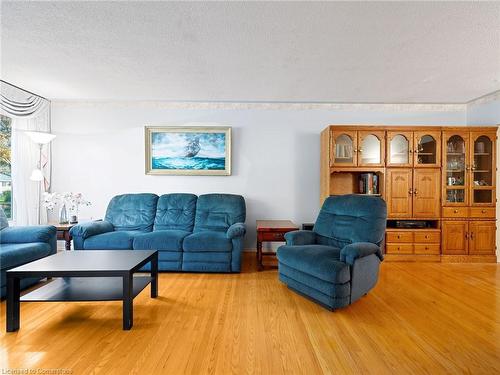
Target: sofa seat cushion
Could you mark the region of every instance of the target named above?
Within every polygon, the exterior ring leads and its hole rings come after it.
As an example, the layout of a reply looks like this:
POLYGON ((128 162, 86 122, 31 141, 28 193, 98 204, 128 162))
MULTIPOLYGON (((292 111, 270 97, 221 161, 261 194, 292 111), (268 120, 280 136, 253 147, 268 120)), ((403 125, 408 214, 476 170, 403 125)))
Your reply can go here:
POLYGON ((140 234, 145 233, 140 231, 113 231, 89 237, 84 242, 84 249, 93 250, 133 250, 133 245, 134 237, 140 234))
POLYGON ((1 269, 9 269, 42 258, 51 254, 51 247, 49 244, 41 242, 34 242, 36 243, 12 244, 0 244, 0 263, 1 269))
POLYGON ((149 250, 149 249, 161 251, 167 251, 182 252, 182 245, 184 238, 191 233, 183 230, 159 230, 148 233, 144 233, 134 236, 133 248, 137 250, 149 250))
POLYGON ((347 283, 350 279, 350 271, 349 266, 345 263, 340 261, 340 249, 335 247, 321 245, 285 246, 278 247, 277 255, 279 262, 291 268, 313 276, 319 279, 332 283, 347 283))
POLYGON ((187 252, 228 252, 232 251, 232 241, 227 237, 225 232, 207 231, 203 231, 195 233, 188 236, 184 239, 183 250, 187 252))

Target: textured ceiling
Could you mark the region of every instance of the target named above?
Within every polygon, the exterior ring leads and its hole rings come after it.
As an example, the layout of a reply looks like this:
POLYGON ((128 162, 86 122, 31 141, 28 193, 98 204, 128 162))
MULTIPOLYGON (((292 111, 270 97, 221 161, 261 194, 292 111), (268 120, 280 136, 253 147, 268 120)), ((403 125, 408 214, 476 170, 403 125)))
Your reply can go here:
POLYGON ((211 101, 427 103, 462 103, 500 89, 500 2, 345 3, 225 2, 17 2, 1 1, 1 78, 53 99, 211 101))

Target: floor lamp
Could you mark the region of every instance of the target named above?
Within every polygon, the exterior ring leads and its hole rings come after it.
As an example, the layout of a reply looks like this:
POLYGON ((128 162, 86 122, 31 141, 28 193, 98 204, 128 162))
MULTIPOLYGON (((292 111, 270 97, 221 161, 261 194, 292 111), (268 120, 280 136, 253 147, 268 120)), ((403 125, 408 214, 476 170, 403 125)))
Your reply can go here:
POLYGON ((32 141, 38 145, 39 149, 39 156, 37 166, 31 173, 30 180, 38 182, 37 197, 37 224, 40 225, 41 223, 41 212, 40 205, 41 201, 40 197, 41 193, 42 183, 44 179, 42 161, 42 150, 43 146, 49 144, 56 136, 50 133, 45 132, 29 131, 24 132, 32 141))

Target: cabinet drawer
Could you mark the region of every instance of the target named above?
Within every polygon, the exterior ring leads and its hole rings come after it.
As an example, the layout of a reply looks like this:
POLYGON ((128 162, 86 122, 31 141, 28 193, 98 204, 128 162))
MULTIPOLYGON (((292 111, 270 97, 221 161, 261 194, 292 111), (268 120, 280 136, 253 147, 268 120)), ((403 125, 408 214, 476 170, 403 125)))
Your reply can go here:
POLYGON ((262 241, 285 241, 284 236, 285 233, 279 232, 267 232, 263 233, 259 233, 259 239, 262 241))
POLYGON ((413 232, 407 232, 403 231, 399 232, 393 231, 395 232, 391 231, 386 233, 386 242, 389 243, 412 243, 413 241, 413 232))
POLYGON ((487 208, 475 207, 471 207, 470 210, 470 217, 475 218, 495 218, 495 213, 496 215, 495 208, 493 207, 487 208))
POLYGON ((414 238, 415 238, 414 242, 421 243, 439 243, 440 241, 440 232, 427 232, 423 231, 425 232, 415 232, 414 234, 414 238))
POLYGON ((415 244, 414 246, 415 254, 431 254, 436 255, 440 254, 440 244, 415 244))
POLYGON ((389 254, 413 254, 413 244, 396 244, 392 243, 392 244, 387 243, 386 246, 386 253, 389 254))
POLYGON ((468 208, 466 207, 443 207, 443 217, 448 218, 452 218, 456 217, 457 218, 467 218, 468 216, 468 208))

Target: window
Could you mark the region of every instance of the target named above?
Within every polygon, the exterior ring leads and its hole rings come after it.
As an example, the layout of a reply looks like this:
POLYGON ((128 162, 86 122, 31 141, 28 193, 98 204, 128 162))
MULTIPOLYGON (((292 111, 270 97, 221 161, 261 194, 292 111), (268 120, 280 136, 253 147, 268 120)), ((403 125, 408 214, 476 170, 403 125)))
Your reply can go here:
POLYGON ((11 118, 6 116, 0 115, 0 207, 2 207, 8 219, 12 221, 12 194, 11 171, 11 137, 12 133, 11 126, 11 118))

